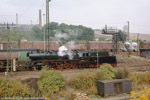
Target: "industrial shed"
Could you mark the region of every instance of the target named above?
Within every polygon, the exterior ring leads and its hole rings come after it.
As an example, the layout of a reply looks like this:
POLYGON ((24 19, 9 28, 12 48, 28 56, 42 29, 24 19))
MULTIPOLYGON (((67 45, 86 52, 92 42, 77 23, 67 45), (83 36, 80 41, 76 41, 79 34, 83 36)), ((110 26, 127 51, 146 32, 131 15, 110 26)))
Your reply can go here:
POLYGON ((140 49, 140 55, 141 57, 150 58, 150 48, 144 48, 140 49))
POLYGON ((112 80, 98 81, 98 85, 97 83, 98 87, 98 91, 99 95, 103 96, 108 95, 113 95, 125 93, 130 93, 131 91, 131 80, 127 79, 115 79, 117 80, 112 80))

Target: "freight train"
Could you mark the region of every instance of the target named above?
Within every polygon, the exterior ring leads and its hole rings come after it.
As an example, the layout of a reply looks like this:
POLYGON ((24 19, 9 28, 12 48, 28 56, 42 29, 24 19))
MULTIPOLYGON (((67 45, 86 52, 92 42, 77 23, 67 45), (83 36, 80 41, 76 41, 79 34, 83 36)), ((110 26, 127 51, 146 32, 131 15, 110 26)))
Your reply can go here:
MULTIPOLYGON (((112 65, 112 66, 116 66, 117 65, 116 56, 110 56, 108 51, 112 49, 111 44, 109 41, 106 46, 103 44, 107 44, 103 42, 94 44, 93 44, 94 42, 91 43, 89 42, 87 47, 82 45, 78 46, 74 47, 76 48, 70 49, 66 48, 66 52, 65 49, 61 54, 60 51, 61 51, 58 44, 55 42, 50 43, 50 50, 45 52, 46 51, 42 50, 44 47, 45 46, 36 45, 36 42, 24 42, 24 44, 23 45, 23 41, 20 46, 21 48, 13 51, 13 49, 10 51, 12 51, 11 53, 15 52, 19 52, 19 54, 17 58, 16 57, 16 62, 17 68, 22 67, 28 70, 39 70, 45 65, 51 68, 52 69, 66 69, 85 68, 96 68, 100 66, 100 65, 104 63, 108 63, 112 65), (22 55, 27 57, 28 57, 28 60, 23 59, 26 57, 21 57, 22 55), (23 51, 27 52, 22 54, 22 50, 23 51), (101 44, 101 46, 98 46, 98 44, 101 44), (110 49, 108 50, 105 49, 110 49), (62 54, 63 52, 63 56, 62 54), (29 49, 26 49, 27 48, 29 49)), ((6 67, 6 62, 4 66, 2 63, 0 69, 5 69, 6 67)), ((44 44, 41 42, 37 44, 44 44)), ((7 51, 7 49, 4 50, 1 50, 2 51, 7 51)), ((7 59, 6 59, 1 62, 5 61, 5 63, 7 59)), ((3 48, 4 49, 3 46, 1 49, 3 48)))

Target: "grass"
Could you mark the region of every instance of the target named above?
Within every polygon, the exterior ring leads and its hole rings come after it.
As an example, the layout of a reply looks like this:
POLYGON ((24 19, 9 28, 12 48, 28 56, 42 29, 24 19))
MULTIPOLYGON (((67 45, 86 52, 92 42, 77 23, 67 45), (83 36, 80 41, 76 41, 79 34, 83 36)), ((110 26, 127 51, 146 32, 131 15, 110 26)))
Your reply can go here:
POLYGON ((129 77, 132 81, 132 89, 135 90, 139 90, 143 89, 144 84, 145 85, 149 85, 150 83, 150 73, 149 72, 146 72, 142 73, 130 73, 129 77))

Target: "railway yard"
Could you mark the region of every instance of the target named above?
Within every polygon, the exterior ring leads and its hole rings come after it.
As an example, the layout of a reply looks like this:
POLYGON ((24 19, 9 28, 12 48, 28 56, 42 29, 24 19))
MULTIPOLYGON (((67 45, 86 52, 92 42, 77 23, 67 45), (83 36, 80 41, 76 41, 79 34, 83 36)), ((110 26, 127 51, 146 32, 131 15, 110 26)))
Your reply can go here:
POLYGON ((35 2, 37 0, 16 1, 6 0, 2 0, 0 9, 2 10, 0 17, 0 92, 0 100, 11 100, 9 99, 18 100, 150 100, 150 41, 149 34, 146 34, 149 29, 148 23, 149 19, 146 12, 148 8, 148 1, 136 1, 136 7, 135 2, 124 0, 125 1, 114 0, 110 1, 104 0, 96 0, 92 1, 76 0, 71 1, 63 0, 39 0, 35 2), (15 12, 19 12, 15 15, 10 15, 15 12), (15 21, 15 24, 7 21, 15 21), (10 9, 7 12, 7 5, 10 9), (40 11, 36 14, 37 8, 40 11), (28 3, 32 3, 30 5, 27 6, 28 3), (135 9, 139 9, 136 12, 135 9), (53 17, 50 17, 51 13, 53 17), (126 24, 122 23, 126 21, 126 24), (137 33, 132 33, 132 31, 137 33), (143 34, 139 32, 144 32, 143 34))
MULTIPOLYGON (((141 56, 141 52, 142 54, 149 53, 143 49, 138 51, 122 51, 119 42, 118 45, 117 52, 114 52, 113 43, 111 42, 97 42, 91 41, 93 42, 87 42, 87 45, 76 45, 72 49, 69 45, 61 46, 56 42, 50 42, 51 51, 47 53, 41 52, 44 48, 43 49, 44 42, 23 42, 19 45, 20 49, 16 49, 13 45, 14 43, 11 44, 13 48, 12 48, 11 52, 6 52, 5 47, 7 48, 6 43, 3 43, 4 50, 1 50, 1 65, 0 80, 6 81, 8 80, 12 80, 16 81, 20 80, 24 84, 28 84, 29 89, 33 89, 37 94, 41 91, 37 96, 41 96, 43 90, 45 89, 39 90, 39 84, 44 66, 48 67, 50 71, 57 71, 53 73, 60 73, 65 81, 65 89, 63 95, 61 92, 55 96, 51 96, 48 94, 53 100, 74 100, 72 95, 76 95, 77 100, 128 100, 132 96, 129 94, 120 94, 113 96, 107 96, 107 98, 100 97, 97 93, 97 88, 95 91, 96 86, 94 84, 92 88, 88 88, 92 90, 84 89, 82 90, 75 88, 79 86, 82 88, 77 82, 78 85, 74 87, 74 84, 71 84, 71 80, 76 82, 75 78, 84 77, 78 80, 82 82, 82 79, 88 83, 88 80, 86 80, 86 77, 92 78, 93 77, 98 77, 92 75, 99 72, 104 63, 107 63, 111 65, 113 69, 115 74, 114 74, 117 79, 121 79, 128 78, 132 80, 132 88, 134 91, 141 87, 140 81, 137 86, 136 79, 139 74, 143 73, 140 80, 144 81, 146 86, 149 85, 149 79, 141 80, 145 77, 150 77, 145 75, 149 75, 150 71, 150 59, 141 56), (7 62, 7 54, 10 54, 10 58, 7 62), (14 61, 15 58, 15 63, 10 63, 14 61), (137 77, 134 78, 134 73, 137 77), (83 76, 87 74, 88 76, 83 76), (72 53, 70 55, 68 53, 72 53), (72 57, 70 60, 70 56, 72 57), (9 60, 9 64, 7 63, 9 60), (94 92, 87 92, 92 91, 94 92), (8 70, 9 67, 9 72, 8 70), (117 75, 118 72, 118 77, 117 75)), ((149 48, 149 43, 140 43, 140 48, 149 48)), ((50 78, 49 75, 45 76, 50 78)), ((80 84, 86 84, 84 82, 80 84)), ((104 72, 103 74, 105 74, 105 70, 104 72)), ((50 83, 45 83, 48 84, 50 83)))
MULTIPOLYGON (((7 49, 9 44, 3 42, 1 43, 0 62, 0 81, 3 82, 11 81, 14 82, 19 82, 13 84, 19 84, 24 85, 25 89, 28 89, 21 96, 28 95, 31 97, 35 96, 36 97, 47 97, 48 100, 94 100, 127 100, 137 97, 131 92, 141 91, 144 86, 149 87, 150 80, 149 76, 150 76, 150 58, 149 54, 150 42, 140 42, 138 50, 136 42, 125 42, 123 45, 119 42, 115 43, 110 41, 89 41, 84 44, 72 44, 74 45, 68 44, 64 45, 60 44, 56 41, 51 41, 47 44, 49 44, 49 51, 44 51, 44 41, 27 41, 23 42, 18 43, 20 44, 14 42, 10 43, 11 49, 7 49), (114 83, 114 91, 113 95, 101 94, 100 90, 97 85, 97 81, 109 80, 113 81, 118 80, 124 80, 129 79, 132 83, 126 88, 129 88, 129 92, 123 93, 122 83, 114 83), (32 94, 28 94, 29 91, 32 94), (53 88, 56 86, 58 88, 53 88), (44 91, 50 92, 48 93, 44 91)), ((23 91, 14 89, 14 95, 16 95, 18 91, 23 91)), ((0 90, 0 96, 4 95, 3 90, 0 90)), ((11 87, 8 83, 6 87, 11 87)), ((8 96, 10 95, 6 93, 8 96)))

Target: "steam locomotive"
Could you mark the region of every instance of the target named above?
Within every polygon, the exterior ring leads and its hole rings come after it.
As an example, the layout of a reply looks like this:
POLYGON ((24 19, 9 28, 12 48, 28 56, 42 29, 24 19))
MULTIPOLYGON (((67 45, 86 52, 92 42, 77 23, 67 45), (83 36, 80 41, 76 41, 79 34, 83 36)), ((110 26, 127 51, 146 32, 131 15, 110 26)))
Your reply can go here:
POLYGON ((29 67, 28 65, 28 69, 36 69, 40 70, 42 67, 43 66, 47 66, 52 69, 57 69, 61 70, 64 69, 68 69, 85 68, 95 68, 100 67, 100 65, 104 63, 108 63, 112 65, 112 66, 116 66, 117 62, 116 61, 116 56, 110 56, 108 52, 106 51, 96 51, 80 50, 73 50, 69 51, 65 51, 63 52, 64 54, 63 56, 58 54, 60 53, 56 51, 42 52, 44 51, 33 51, 27 54, 27 56, 31 59, 31 63, 29 67))

